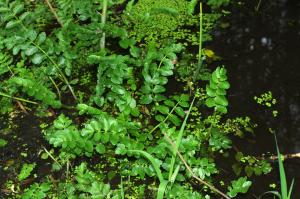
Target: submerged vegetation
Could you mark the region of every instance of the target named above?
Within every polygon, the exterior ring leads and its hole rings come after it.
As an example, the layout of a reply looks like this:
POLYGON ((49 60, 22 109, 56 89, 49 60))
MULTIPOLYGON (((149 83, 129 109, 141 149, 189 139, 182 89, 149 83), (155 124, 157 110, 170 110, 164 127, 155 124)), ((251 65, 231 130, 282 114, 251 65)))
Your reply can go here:
MULTIPOLYGON (((0 172, 13 172, 0 189, 4 198, 40 199, 45 198, 96 198, 187 198, 242 198, 252 185, 251 179, 252 175, 265 175, 273 169, 267 160, 249 155, 239 151, 232 155, 234 137, 242 138, 248 134, 252 134, 256 126, 247 116, 231 118, 227 115, 229 103, 226 95, 230 85, 225 65, 214 67, 209 64, 218 58, 213 51, 205 48, 205 42, 213 39, 209 32, 218 24, 218 19, 228 12, 222 10, 229 4, 229 0, 209 0, 205 1, 191 0, 141 0, 137 1, 113 0, 50 0, 40 1, 0 0, 0 110, 2 115, 12 118, 19 114, 32 112, 42 123, 37 127, 45 142, 36 148, 37 161, 27 160, 11 169, 13 162, 1 163, 0 172), (230 156, 235 156, 236 161, 232 163, 232 174, 236 176, 231 179, 219 179, 223 169, 218 165, 217 159, 226 160, 230 156), (38 170, 39 166, 38 162, 51 162, 51 167, 46 175, 39 175, 38 170), (171 88, 173 84, 180 85, 175 91, 171 88)), ((262 105, 274 104, 273 96, 266 95, 254 98, 262 105)), ((13 143, 3 137, 0 141, 0 150, 13 143)), ((23 157, 29 155, 24 152, 23 157)))

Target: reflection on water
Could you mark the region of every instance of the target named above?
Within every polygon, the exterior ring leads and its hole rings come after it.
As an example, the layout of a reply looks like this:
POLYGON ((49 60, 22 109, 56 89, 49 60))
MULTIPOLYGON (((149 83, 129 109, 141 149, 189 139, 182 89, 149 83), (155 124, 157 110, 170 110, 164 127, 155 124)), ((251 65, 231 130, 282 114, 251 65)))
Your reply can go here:
MULTIPOLYGON (((258 1, 250 0, 248 1, 243 1, 231 7, 231 15, 225 20, 231 24, 228 29, 215 31, 215 39, 210 47, 225 59, 221 62, 227 66, 229 73, 232 88, 229 99, 231 104, 229 112, 233 115, 248 115, 261 126, 256 130, 256 144, 243 143, 244 146, 239 146, 250 153, 258 155, 268 151, 274 152, 274 140, 272 135, 268 131, 269 126, 276 131, 278 135, 280 148, 283 153, 300 153, 300 0, 262 0, 258 12, 254 11, 258 1), (253 97, 269 90, 272 91, 273 95, 279 101, 275 107, 279 112, 278 117, 274 119, 270 110, 263 109, 254 102, 253 97)), ((300 198, 300 159, 286 160, 286 167, 289 179, 295 178, 296 182, 294 198, 300 198)), ((274 179, 279 180, 276 171, 261 183, 265 186, 256 187, 257 189, 251 191, 257 195, 263 192, 270 182, 274 179)))

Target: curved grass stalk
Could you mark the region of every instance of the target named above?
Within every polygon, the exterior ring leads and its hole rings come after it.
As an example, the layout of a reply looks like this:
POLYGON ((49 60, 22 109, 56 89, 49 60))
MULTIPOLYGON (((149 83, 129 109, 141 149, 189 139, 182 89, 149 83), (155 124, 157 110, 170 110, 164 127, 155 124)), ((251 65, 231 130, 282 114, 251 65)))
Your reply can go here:
POLYGON ((166 180, 164 178, 160 169, 160 166, 152 155, 144 151, 140 150, 129 150, 129 152, 136 153, 142 155, 151 162, 152 165, 155 171, 158 178, 159 178, 160 184, 158 188, 157 197, 157 199, 163 199, 164 194, 167 186, 169 182, 166 180))
POLYGON ((53 79, 53 78, 49 76, 50 81, 51 81, 55 88, 57 92, 59 98, 61 101, 61 93, 57 85, 53 79))
MULTIPOLYGON (((178 149, 182 139, 185 127, 187 123, 187 120, 189 116, 195 100, 195 97, 194 97, 189 108, 188 112, 187 112, 184 120, 182 125, 181 126, 179 133, 176 140, 176 149, 178 149)), ((173 177, 174 179, 173 172, 174 168, 176 159, 176 152, 173 152, 173 156, 172 156, 170 169, 169 174, 169 180, 170 182, 173 177)), ((176 179, 176 176, 175 177, 176 179)))
POLYGON ((161 182, 160 183, 157 194, 157 199, 163 199, 166 188, 167 188, 168 182, 169 181, 165 180, 161 182))
POLYGON ((150 154, 144 151, 140 150, 129 150, 129 152, 136 153, 142 155, 150 161, 157 175, 157 178, 158 176, 160 182, 161 182, 165 181, 160 169, 160 165, 156 162, 155 158, 150 154))

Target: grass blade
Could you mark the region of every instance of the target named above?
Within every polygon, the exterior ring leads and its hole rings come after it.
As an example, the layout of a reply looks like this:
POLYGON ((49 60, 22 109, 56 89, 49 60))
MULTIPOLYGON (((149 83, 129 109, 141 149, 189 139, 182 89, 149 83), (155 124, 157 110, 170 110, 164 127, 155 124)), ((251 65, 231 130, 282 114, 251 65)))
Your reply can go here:
POLYGON ((294 179, 293 179, 291 184, 290 187, 288 195, 288 199, 292 198, 291 197, 291 194, 293 189, 294 183, 294 179))
POLYGON ((264 199, 262 197, 268 194, 273 194, 273 195, 278 197, 279 199, 283 199, 282 198, 279 192, 275 191, 268 191, 264 193, 257 198, 260 199, 264 199))
POLYGON ((168 182, 169 181, 164 180, 161 182, 160 183, 157 194, 157 199, 163 199, 164 195, 168 182))
POLYGON ((129 150, 129 152, 140 154, 142 155, 150 161, 153 167, 156 172, 157 176, 159 179, 159 180, 161 184, 164 180, 165 181, 162 174, 160 169, 160 165, 157 163, 155 158, 150 154, 144 151, 140 150, 129 150))
MULTIPOLYGON (((189 108, 188 112, 186 114, 185 118, 181 127, 178 135, 176 141, 176 149, 178 149, 182 139, 184 131, 187 121, 187 120, 189 116, 195 100, 195 97, 194 97, 189 108)), ((173 174, 174 167, 176 159, 177 153, 176 155, 176 150, 174 153, 173 151, 173 156, 172 156, 170 169, 169 174, 169 181, 171 181, 173 174)))
POLYGON ((277 141, 276 135, 274 133, 275 137, 276 147, 278 157, 279 169, 280 178, 281 186, 281 195, 284 199, 288 199, 287 182, 284 168, 283 163, 282 157, 280 153, 277 141))

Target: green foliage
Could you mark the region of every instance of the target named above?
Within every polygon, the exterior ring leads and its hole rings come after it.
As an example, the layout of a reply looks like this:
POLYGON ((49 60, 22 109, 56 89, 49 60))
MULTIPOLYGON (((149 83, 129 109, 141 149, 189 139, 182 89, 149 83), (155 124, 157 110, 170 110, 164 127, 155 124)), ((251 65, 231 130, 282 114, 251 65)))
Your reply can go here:
POLYGON ((12 71, 10 70, 14 67, 12 65, 13 61, 12 57, 11 57, 6 53, 1 53, 0 51, 0 75, 2 75, 10 71, 12 71))
POLYGON ((3 139, 0 138, 0 148, 2 148, 6 146, 7 145, 7 141, 3 139))
POLYGON ((35 198, 39 199, 46 198, 77 199, 75 198, 86 198, 97 199, 112 198, 114 199, 119 198, 119 193, 114 190, 111 190, 110 185, 103 183, 101 178, 100 178, 98 173, 93 172, 88 169, 86 163, 82 163, 75 168, 72 174, 74 175, 70 181, 63 182, 59 182, 58 186, 51 186, 51 182, 36 183, 27 188, 22 196, 22 198, 28 199, 35 198))
POLYGON ((228 195, 231 197, 236 197, 238 193, 246 193, 252 184, 252 182, 247 180, 247 177, 240 177, 239 179, 231 182, 232 185, 228 187, 228 195))
POLYGON ((21 52, 22 57, 29 57, 32 63, 36 64, 40 64, 46 56, 43 52, 40 47, 46 40, 46 33, 44 32, 38 33, 32 26, 36 19, 36 13, 30 11, 25 9, 26 5, 18 1, 2 1, 0 4, 0 11, 1 19, 0 24, 6 28, 1 32, 5 38, 4 43, 9 50, 12 50, 14 55, 16 55, 21 52))
POLYGON ((38 83, 39 82, 35 79, 27 79, 19 77, 14 77, 9 80, 9 84, 13 86, 19 87, 21 90, 23 92, 37 100, 38 100, 42 101, 43 105, 50 106, 51 106, 54 108, 59 108, 61 107, 61 103, 60 101, 56 99, 56 94, 55 94, 46 87, 38 83))
MULTIPOLYGON (((277 102, 277 101, 273 96, 271 91, 267 91, 269 92, 266 92, 260 95, 259 97, 255 96, 254 97, 254 101, 255 99, 256 103, 268 108, 271 108, 275 106, 277 102)), ((278 116, 278 112, 277 110, 273 108, 272 113, 273 117, 277 117, 278 116)))
POLYGON ((211 7, 215 9, 221 7, 221 6, 225 6, 229 4, 230 2, 230 0, 208 0, 207 4, 211 6, 211 7))
POLYGON ((22 199, 33 199, 31 198, 39 199, 43 199, 47 197, 49 192, 51 188, 51 184, 46 182, 40 183, 42 184, 35 183, 29 187, 30 188, 25 189, 25 193, 22 195, 22 199))
POLYGON ((184 109, 189 107, 189 96, 184 94, 183 94, 179 96, 177 95, 171 97, 171 98, 164 100, 162 104, 161 105, 157 104, 156 105, 153 109, 154 109, 155 118, 158 122, 162 122, 167 118, 165 122, 169 121, 175 125, 176 126, 180 126, 181 122, 181 120, 185 117, 185 113, 184 109))
POLYGON ((216 111, 218 111, 222 113, 227 113, 227 110, 228 102, 226 98, 226 90, 229 89, 230 85, 228 81, 227 80, 227 72, 225 68, 223 67, 217 67, 217 69, 213 72, 211 76, 209 85, 206 86, 206 92, 208 97, 206 100, 205 104, 209 107, 214 107, 216 111))
MULTIPOLYGON (((115 119, 109 116, 104 114, 97 118, 92 119, 88 122, 86 122, 84 128, 80 129, 80 130, 73 124, 71 120, 62 114, 55 120, 53 126, 47 130, 46 135, 47 140, 55 147, 61 147, 62 151, 79 156, 84 155, 90 157, 96 152, 100 154, 105 154, 106 150, 118 144, 125 136, 126 130, 126 126, 115 119)), ((128 127, 131 124, 126 124, 128 127)))
POLYGON ((277 102, 275 98, 274 99, 271 91, 268 91, 268 92, 261 94, 259 97, 255 96, 254 95, 254 100, 259 104, 263 106, 265 106, 269 108, 276 104, 277 102))
MULTIPOLYGON (((229 1, 206 1, 202 3, 213 6, 212 13, 205 13, 210 9, 206 6, 200 21, 204 34, 193 30, 199 30, 198 1, 170 0, 111 1, 77 0, 33 1, 9 0, 0 0, 0 112, 5 113, 12 111, 16 104, 25 112, 30 109, 29 104, 37 105, 39 109, 48 110, 55 119, 52 125, 44 129, 45 138, 53 147, 48 150, 44 148, 40 156, 44 160, 53 161, 52 170, 61 172, 63 176, 57 181, 50 176, 24 189, 18 184, 15 195, 22 198, 59 198, 63 199, 92 198, 146 198, 145 189, 149 185, 136 180, 151 182, 156 176, 159 180, 159 184, 153 180, 148 190, 157 190, 157 198, 209 198, 211 194, 204 193, 207 188, 195 190, 192 177, 213 183, 216 175, 220 173, 215 157, 220 153, 224 154, 232 147, 231 134, 243 137, 244 131, 253 133, 253 126, 248 118, 224 119, 228 104, 226 93, 229 86, 225 67, 218 67, 211 75, 207 67, 209 63, 205 56, 212 58, 210 50, 200 48, 198 57, 182 46, 197 45, 210 38, 209 33, 220 15, 215 10, 229 1), (188 85, 189 93, 178 88, 177 93, 167 90, 173 79, 185 81, 188 85), (104 183, 104 176, 108 176, 109 182, 121 177, 121 184, 111 185, 104 183), (205 89, 195 87, 204 85, 202 80, 210 82, 205 89), (204 104, 215 109, 212 113, 203 108, 204 104), (194 177, 189 171, 181 158, 191 167, 194 177), (73 95, 75 101, 69 100, 69 94, 73 95), (64 107, 70 111, 56 110, 64 107), (84 158, 90 163, 81 163, 84 158), (93 163, 99 160, 99 167, 93 163), (61 99, 67 104, 62 106, 61 99), (122 189, 113 189, 120 185, 122 189), (98 168, 105 168, 104 173, 98 168), (77 106, 78 114, 74 111, 77 106), (192 95, 196 96, 191 100, 192 95)), ((252 172, 258 174, 269 171, 269 164, 247 156, 239 159, 247 174, 252 172)), ((250 185, 246 178, 241 178, 232 183, 228 193, 234 197, 239 193, 245 193, 250 185)), ((18 178, 20 185, 33 171, 35 164, 25 164, 18 178)))
POLYGON ((244 170, 247 176, 250 177, 254 174, 258 176, 262 175, 263 174, 267 174, 271 172, 272 168, 270 164, 265 160, 260 160, 252 156, 244 156, 242 152, 238 152, 235 156, 235 157, 238 162, 233 165, 232 167, 236 175, 240 175, 242 171, 244 164, 244 170))
POLYGON ((34 164, 27 164, 25 163, 22 167, 22 168, 18 176, 18 180, 21 181, 25 180, 27 178, 31 175, 31 173, 35 167, 36 166, 35 162, 34 164))
POLYGON ((94 102, 99 106, 103 106, 107 101, 114 102, 117 106, 120 112, 127 114, 131 113, 131 110, 136 108, 136 102, 129 91, 124 85, 125 81, 132 82, 131 87, 134 87, 134 81, 132 72, 133 68, 128 66, 131 60, 128 56, 114 55, 106 56, 102 56, 92 55, 88 57, 90 63, 95 63, 99 64, 98 69, 97 78, 96 93, 94 97, 94 102), (106 95, 103 94, 106 93, 106 95))
POLYGON ((173 62, 176 58, 176 54, 182 49, 180 45, 173 45, 165 47, 159 50, 152 46, 148 46, 146 58, 143 61, 143 67, 142 74, 144 79, 144 83, 141 89, 143 95, 140 100, 140 104, 149 104, 153 102, 157 102, 167 99, 161 94, 167 90, 163 86, 167 84, 169 76, 173 75, 174 64, 173 62))
POLYGON ((104 198, 108 198, 111 193, 110 186, 107 184, 105 184, 97 179, 97 177, 95 173, 87 169, 87 165, 85 163, 81 163, 75 170, 75 178, 77 182, 74 186, 76 190, 80 192, 83 193, 79 195, 80 198, 89 196, 89 198, 95 198, 93 199, 100 198, 98 199, 104 198))
POLYGON ((178 198, 185 199, 202 199, 206 198, 197 192, 193 191, 192 191, 190 187, 184 186, 180 186, 176 184, 175 185, 171 187, 173 188, 167 193, 166 194, 166 198, 171 199, 172 198, 180 199, 178 198))

